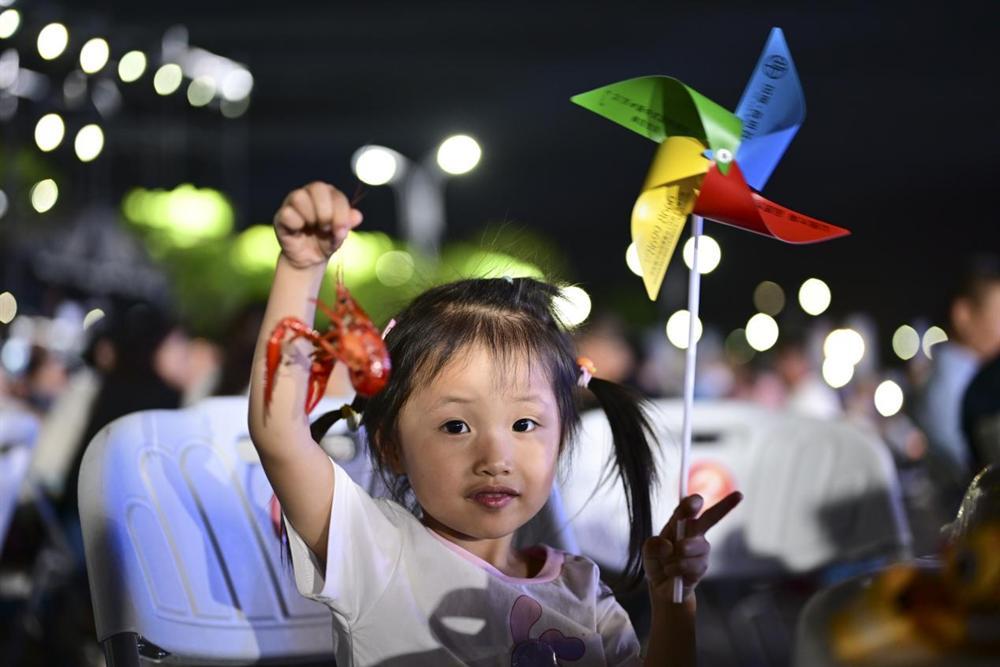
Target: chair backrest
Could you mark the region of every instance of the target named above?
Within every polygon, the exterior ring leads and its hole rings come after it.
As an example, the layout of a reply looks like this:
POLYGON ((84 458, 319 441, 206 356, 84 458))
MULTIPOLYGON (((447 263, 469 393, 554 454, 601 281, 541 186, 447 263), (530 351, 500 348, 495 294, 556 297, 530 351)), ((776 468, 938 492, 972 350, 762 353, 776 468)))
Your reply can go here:
POLYGON ((299 595, 269 518, 270 488, 247 432, 247 399, 243 397, 210 398, 186 410, 138 412, 121 418, 106 426, 91 442, 83 460, 79 491, 80 511, 98 638, 102 643, 131 632, 170 655, 170 663, 282 661, 288 663, 301 659, 334 658, 334 635, 330 610, 299 595))
MULTIPOLYGON (((779 413, 741 402, 697 402, 694 407, 690 489, 708 496, 723 494, 728 486, 742 491, 746 499, 708 535, 712 548, 709 578, 734 578, 803 573, 837 563, 878 558, 901 558, 909 554, 910 534, 903 512, 899 483, 891 459, 877 436, 845 422, 820 420, 779 413)), ((567 517, 582 551, 613 571, 623 566, 628 533, 623 495, 616 483, 598 486, 606 475, 611 446, 610 429, 601 410, 587 413, 567 472, 561 476, 561 489, 567 517)), ((656 400, 649 415, 661 444, 658 460, 662 483, 653 494, 654 526, 663 527, 677 503, 677 476, 683 404, 678 400, 656 400)))
POLYGON ((2 552, 9 526, 18 502, 19 491, 29 468, 33 452, 39 421, 32 415, 12 407, 0 404, 0 554, 2 552))

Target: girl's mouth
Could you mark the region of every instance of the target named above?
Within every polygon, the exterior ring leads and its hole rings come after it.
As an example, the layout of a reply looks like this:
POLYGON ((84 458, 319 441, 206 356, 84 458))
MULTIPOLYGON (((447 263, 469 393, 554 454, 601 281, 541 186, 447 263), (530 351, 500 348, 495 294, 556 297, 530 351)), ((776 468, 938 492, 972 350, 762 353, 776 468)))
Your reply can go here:
POLYGON ((471 495, 470 499, 489 509, 500 509, 506 506, 514 500, 519 494, 513 490, 507 489, 492 489, 475 492, 471 495))

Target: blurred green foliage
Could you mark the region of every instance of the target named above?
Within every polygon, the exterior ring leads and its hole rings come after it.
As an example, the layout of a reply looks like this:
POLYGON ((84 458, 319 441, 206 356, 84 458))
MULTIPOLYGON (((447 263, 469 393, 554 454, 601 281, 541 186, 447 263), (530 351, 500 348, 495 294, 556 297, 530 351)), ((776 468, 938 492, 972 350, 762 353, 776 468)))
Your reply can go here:
MULTIPOLYGON (((173 190, 133 190, 123 199, 122 210, 129 227, 137 234, 171 279, 179 311, 196 334, 218 338, 224 330, 227 322, 248 303, 267 300, 279 247, 271 225, 254 225, 232 234, 233 212, 228 200, 219 192, 183 184, 173 190)), ((530 276, 564 281, 569 269, 556 245, 541 235, 506 225, 486 231, 478 240, 455 242, 445 245, 439 258, 431 258, 382 232, 352 232, 332 260, 318 298, 332 304, 337 280, 341 278, 375 323, 380 326, 418 294, 439 283, 470 277, 530 276)), ((316 326, 326 327, 326 317, 319 313, 316 326)))

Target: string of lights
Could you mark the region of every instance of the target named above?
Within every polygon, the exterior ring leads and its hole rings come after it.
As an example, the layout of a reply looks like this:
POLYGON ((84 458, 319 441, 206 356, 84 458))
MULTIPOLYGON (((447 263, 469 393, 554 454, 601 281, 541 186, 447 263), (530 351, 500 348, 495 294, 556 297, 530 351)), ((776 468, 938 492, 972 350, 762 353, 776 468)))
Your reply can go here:
MULTIPOLYGON (((47 6, 20 9, 15 2, 0 0, 0 124, 6 127, 31 125, 35 148, 44 156, 70 150, 82 164, 96 161, 105 149, 107 128, 128 100, 135 99, 138 107, 150 106, 143 98, 184 95, 190 107, 212 110, 228 120, 242 117, 249 107, 255 79, 246 65, 189 43, 187 28, 180 26, 169 27, 157 44, 152 34, 138 38, 128 30, 95 29, 91 22, 79 21, 79 28, 61 9, 47 6), (133 48, 139 41, 148 43, 145 48, 133 48)), ((33 211, 42 214, 52 210, 60 199, 59 185, 53 175, 29 182, 24 189, 33 211)), ((2 143, 8 172, 13 161, 17 132, 6 131, 2 143)), ((14 194, 0 187, 0 219, 8 212, 14 194)), ((5 187, 11 179, 3 178, 5 187)))

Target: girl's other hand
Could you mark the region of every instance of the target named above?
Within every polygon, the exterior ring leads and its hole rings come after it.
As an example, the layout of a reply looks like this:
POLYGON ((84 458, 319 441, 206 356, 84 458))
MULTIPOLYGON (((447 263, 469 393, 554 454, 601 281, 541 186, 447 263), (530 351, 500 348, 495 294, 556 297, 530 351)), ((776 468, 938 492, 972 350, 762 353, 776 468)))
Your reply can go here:
POLYGON ((362 213, 353 208, 347 197, 332 185, 321 182, 314 182, 289 193, 274 217, 274 227, 283 255, 295 268, 308 268, 326 263, 330 257, 343 243, 349 231, 361 223, 362 213))
POLYGON ((692 495, 683 499, 659 535, 649 538, 644 545, 643 552, 644 567, 649 585, 652 604, 656 606, 672 604, 673 592, 673 579, 678 576, 682 577, 684 584, 684 600, 693 594, 694 588, 707 571, 710 546, 703 534, 728 514, 742 499, 742 494, 736 490, 698 516, 704 502, 700 495, 692 495), (685 538, 677 540, 677 520, 684 520, 685 538))

